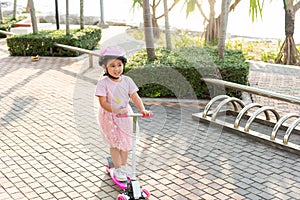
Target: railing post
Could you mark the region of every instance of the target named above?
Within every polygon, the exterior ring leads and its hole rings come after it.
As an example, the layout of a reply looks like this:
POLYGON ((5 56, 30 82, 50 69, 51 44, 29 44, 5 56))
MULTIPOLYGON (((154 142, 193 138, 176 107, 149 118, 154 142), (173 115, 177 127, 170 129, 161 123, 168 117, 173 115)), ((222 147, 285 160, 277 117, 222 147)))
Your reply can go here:
POLYGON ((93 67, 93 55, 91 54, 89 54, 89 66, 90 68, 93 67))

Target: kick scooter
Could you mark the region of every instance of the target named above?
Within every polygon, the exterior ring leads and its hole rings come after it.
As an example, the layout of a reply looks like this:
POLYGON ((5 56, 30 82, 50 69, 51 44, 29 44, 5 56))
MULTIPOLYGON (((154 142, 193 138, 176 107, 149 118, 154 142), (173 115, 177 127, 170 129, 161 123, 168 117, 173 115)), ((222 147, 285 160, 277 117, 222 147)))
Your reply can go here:
POLYGON ((142 114, 136 113, 132 114, 118 114, 117 117, 133 117, 133 124, 132 151, 132 176, 130 179, 128 176, 127 181, 123 182, 118 181, 114 175, 114 168, 113 163, 111 157, 107 157, 108 163, 108 165, 106 165, 106 170, 108 174, 109 174, 113 181, 120 189, 124 190, 123 194, 119 194, 117 198, 117 200, 129 200, 144 199, 148 199, 150 195, 149 191, 145 189, 141 189, 140 183, 139 182, 136 177, 136 136, 137 132, 136 128, 138 120, 139 117, 146 118, 152 118, 153 114, 147 117, 142 114))

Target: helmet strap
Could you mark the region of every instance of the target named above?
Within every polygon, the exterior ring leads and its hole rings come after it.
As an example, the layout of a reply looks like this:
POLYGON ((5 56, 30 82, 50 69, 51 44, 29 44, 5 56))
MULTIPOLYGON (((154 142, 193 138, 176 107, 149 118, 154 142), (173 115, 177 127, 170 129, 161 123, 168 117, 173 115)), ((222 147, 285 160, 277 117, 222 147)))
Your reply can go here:
POLYGON ((117 78, 113 76, 108 73, 107 72, 107 76, 112 79, 116 79, 115 80, 119 79, 119 77, 117 78))
POLYGON ((119 79, 119 77, 117 78, 108 73, 108 71, 106 67, 106 71, 104 75, 106 75, 110 78, 115 80, 119 79))

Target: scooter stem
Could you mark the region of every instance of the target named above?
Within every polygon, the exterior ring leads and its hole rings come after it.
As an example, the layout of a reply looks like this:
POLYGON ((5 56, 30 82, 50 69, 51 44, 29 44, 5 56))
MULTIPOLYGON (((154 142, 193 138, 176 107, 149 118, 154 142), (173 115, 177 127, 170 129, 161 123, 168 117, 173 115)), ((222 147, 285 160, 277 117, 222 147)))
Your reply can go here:
POLYGON ((151 113, 147 116, 146 116, 143 114, 139 113, 135 113, 131 114, 126 113, 124 114, 117 114, 116 116, 121 118, 124 117, 133 117, 133 129, 132 146, 132 175, 131 179, 134 180, 136 180, 136 149, 137 129, 138 118, 140 117, 145 118, 152 118, 154 116, 153 113, 151 113))
POLYGON ((133 145, 132 148, 132 171, 133 175, 132 173, 132 178, 130 179, 135 180, 136 180, 136 142, 137 132, 136 128, 138 121, 138 116, 133 116, 133 130, 132 145, 133 145))

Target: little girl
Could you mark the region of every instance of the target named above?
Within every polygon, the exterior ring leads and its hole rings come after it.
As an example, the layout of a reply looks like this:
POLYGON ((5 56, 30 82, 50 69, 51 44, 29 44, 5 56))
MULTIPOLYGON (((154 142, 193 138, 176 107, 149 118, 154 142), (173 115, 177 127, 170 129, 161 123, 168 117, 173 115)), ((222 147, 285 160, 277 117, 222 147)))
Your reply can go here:
POLYGON ((130 77, 123 75, 124 68, 127 61, 124 50, 117 46, 110 46, 101 51, 100 56, 99 65, 103 67, 105 73, 102 79, 98 81, 95 94, 98 97, 100 105, 99 114, 99 119, 100 129, 104 139, 110 145, 110 154, 115 168, 114 173, 118 181, 126 181, 127 177, 126 166, 127 162, 128 152, 131 148, 132 144, 132 135, 133 123, 132 118, 119 118, 115 116, 118 114, 132 113, 132 109, 129 104, 130 98, 140 112, 146 116, 150 116, 150 111, 146 111, 143 103, 137 92, 138 88, 130 77))

